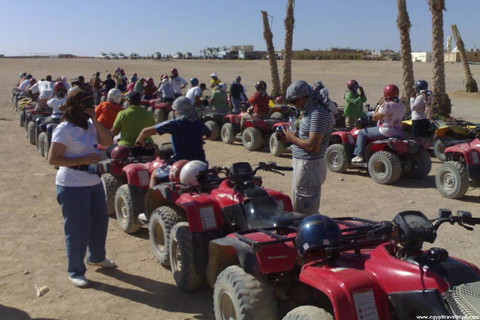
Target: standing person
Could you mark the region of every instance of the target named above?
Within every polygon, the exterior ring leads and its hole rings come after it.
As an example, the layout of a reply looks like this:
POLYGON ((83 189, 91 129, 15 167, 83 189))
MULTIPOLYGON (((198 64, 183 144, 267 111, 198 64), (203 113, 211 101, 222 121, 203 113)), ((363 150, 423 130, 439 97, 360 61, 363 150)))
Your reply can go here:
POLYGON ((111 74, 107 74, 106 79, 107 80, 103 81, 103 85, 105 86, 105 90, 108 92, 116 86, 115 80, 112 79, 112 75, 111 74))
POLYGON ((199 86, 199 82, 197 78, 193 78, 190 80, 192 88, 187 92, 186 97, 192 102, 195 107, 200 107, 202 106, 202 102, 201 100, 202 94, 206 89, 206 85, 202 82, 199 86))
POLYGON ((237 76, 235 80, 230 86, 230 90, 229 100, 231 104, 233 112, 237 113, 241 112, 240 108, 242 100, 243 101, 247 101, 248 99, 246 96, 244 88, 242 84, 241 83, 241 77, 237 76))
POLYGON ((188 82, 181 77, 180 77, 177 69, 173 68, 171 71, 170 82, 173 89, 175 98, 181 96, 182 94, 182 89, 183 89, 187 86, 188 82))
POLYGON ((84 259, 88 248, 87 264, 104 268, 116 267, 114 262, 106 258, 105 246, 108 224, 108 218, 104 190, 99 176, 95 173, 90 173, 88 166, 98 164, 99 156, 95 150, 95 146, 99 144, 107 146, 112 144, 112 135, 95 118, 93 97, 84 91, 74 90, 67 96, 67 109, 60 123, 54 131, 51 146, 48 157, 49 164, 60 167, 56 177, 57 200, 62 209, 68 264, 68 276, 75 286, 82 288, 88 287, 89 283, 85 276, 86 270, 84 259))
POLYGON ((107 101, 101 103, 97 106, 95 110, 95 114, 97 119, 106 129, 111 130, 117 116, 119 112, 123 110, 122 105, 121 107, 121 102, 123 98, 122 92, 116 88, 112 88, 108 93, 107 97, 107 101))
POLYGON ((403 133, 401 122, 405 113, 405 107, 402 102, 398 99, 399 94, 399 90, 396 85, 390 84, 385 87, 383 100, 375 110, 373 116, 373 120, 377 121, 377 127, 366 128, 359 131, 355 147, 354 154, 357 156, 352 159, 352 162, 361 163, 365 161, 365 153, 367 144, 367 140, 375 140, 392 137, 401 137, 403 133))
POLYGON ((210 87, 212 91, 216 88, 215 87, 221 84, 221 80, 219 79, 217 74, 215 73, 213 73, 209 76, 213 79, 210 80, 210 87))
POLYGON ((36 83, 30 87, 28 91, 29 97, 33 100, 34 98, 34 94, 39 94, 36 106, 35 107, 35 111, 40 111, 44 110, 47 106, 47 101, 53 96, 54 90, 54 82, 52 82, 52 78, 49 74, 45 80, 36 83))
POLYGON ((121 91, 124 92, 126 89, 122 73, 121 74, 121 69, 117 67, 115 70, 115 75, 114 73, 113 77, 116 83, 117 88, 121 91))
POLYGON ((318 98, 318 93, 314 91, 305 81, 296 81, 289 86, 286 93, 286 99, 290 101, 297 109, 304 111, 304 115, 300 121, 298 131, 293 132, 287 131, 284 127, 284 133, 286 140, 292 142, 292 165, 293 169, 292 178, 292 198, 294 211, 309 215, 319 213, 321 193, 321 186, 325 181, 327 173, 327 168, 325 158, 325 152, 329 144, 330 137, 334 123, 328 109, 318 98))
POLYGON ((244 126, 245 121, 249 119, 256 118, 260 118, 268 116, 269 112, 269 106, 270 98, 268 94, 266 93, 267 85, 264 81, 259 81, 255 86, 256 91, 249 99, 250 106, 246 113, 242 115, 241 122, 241 132, 243 132, 244 126))
POLYGON ((351 79, 347 84, 348 91, 346 93, 344 97, 345 101, 344 115, 346 119, 346 123, 347 127, 354 127, 356 120, 365 116, 363 110, 363 105, 367 100, 363 87, 360 87, 357 81, 351 79), (357 92, 360 91, 360 94, 357 92))
POLYGON ((428 119, 428 115, 430 111, 432 96, 431 92, 428 89, 428 83, 424 80, 418 80, 415 84, 416 94, 410 98, 410 104, 412 119, 412 133, 414 137, 424 137, 429 135, 430 122, 428 119))
POLYGON ((100 72, 96 72, 91 82, 92 87, 92 91, 94 98, 95 103, 96 107, 99 103, 100 105, 100 92, 103 83, 100 78, 100 72))

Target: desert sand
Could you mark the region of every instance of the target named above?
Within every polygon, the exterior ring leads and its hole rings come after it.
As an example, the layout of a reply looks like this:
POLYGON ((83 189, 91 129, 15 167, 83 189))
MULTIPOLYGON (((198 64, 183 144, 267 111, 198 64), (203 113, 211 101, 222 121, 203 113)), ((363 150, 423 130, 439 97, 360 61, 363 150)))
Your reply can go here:
MULTIPOLYGON (((92 281, 89 289, 76 289, 68 279, 66 272, 66 258, 61 211, 56 201, 55 186, 56 170, 40 157, 36 148, 25 139, 25 130, 19 127, 18 117, 10 104, 11 90, 17 81, 19 72, 30 72, 38 79, 50 74, 54 77, 66 76, 69 80, 83 74, 87 78, 96 71, 102 72, 101 78, 119 66, 125 69, 128 77, 136 71, 140 77, 153 77, 157 83, 161 74, 168 73, 172 67, 178 68, 180 75, 187 80, 194 76, 207 83, 212 72, 217 72, 222 81, 230 82, 239 74, 250 95, 257 80, 264 80, 271 86, 270 70, 267 61, 171 61, 131 60, 115 61, 63 59, 0 59, 0 222, 0 320, 41 319, 203 319, 213 319, 212 290, 205 285, 200 291, 184 294, 175 287, 170 271, 161 267, 154 258, 150 248, 146 228, 135 235, 127 235, 119 229, 115 217, 110 219, 107 243, 107 256, 118 264, 118 270, 101 271, 89 266, 86 276, 92 281), (40 298, 36 296, 35 285, 48 287, 50 291, 40 298)), ((432 219, 441 207, 454 210, 467 210, 479 217, 480 190, 470 190, 462 200, 444 199, 435 188, 434 175, 439 162, 433 158, 433 167, 427 179, 413 180, 402 178, 392 186, 377 185, 364 170, 351 170, 346 174, 328 173, 327 180, 322 189, 321 213, 334 217, 355 216, 378 220, 390 220, 399 212, 405 210, 420 210, 432 219)), ((395 62, 328 61, 293 61, 293 80, 303 79, 307 81, 322 80, 330 91, 332 99, 341 105, 346 82, 355 78, 363 87, 372 106, 381 97, 383 87, 389 83, 395 83, 401 88, 401 63, 395 62)), ((451 255, 480 265, 480 231, 471 232, 459 227, 444 224, 440 230, 435 246, 447 249, 451 255)), ((447 90, 451 95, 454 116, 480 123, 480 95, 462 93, 464 76, 461 64, 446 64, 447 90)), ((275 161, 280 165, 290 165, 290 157, 275 158, 267 151, 250 153, 239 144, 226 145, 219 141, 208 141, 205 146, 207 157, 211 165, 229 165, 235 161, 247 161, 253 164, 263 161, 275 161)), ((289 193, 291 184, 290 175, 282 176, 262 172, 265 186, 289 193)), ((431 83, 431 63, 415 63, 415 79, 424 79, 431 83)), ((155 142, 167 142, 170 137, 156 137, 155 142)), ((480 66, 472 66, 472 74, 480 74, 480 66)))

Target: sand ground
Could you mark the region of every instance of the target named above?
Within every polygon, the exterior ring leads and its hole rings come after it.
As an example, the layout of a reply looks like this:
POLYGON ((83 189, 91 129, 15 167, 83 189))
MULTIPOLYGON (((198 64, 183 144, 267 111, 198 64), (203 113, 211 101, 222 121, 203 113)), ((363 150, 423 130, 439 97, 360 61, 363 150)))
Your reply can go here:
MULTIPOLYGON (((207 83, 209 73, 217 72, 221 80, 231 82, 237 75, 241 75, 248 92, 252 93, 255 82, 262 79, 271 85, 268 61, 118 61, 39 59, 0 59, 0 219, 2 227, 0 231, 0 319, 16 320, 31 319, 213 319, 212 290, 206 286, 194 293, 182 293, 175 287, 170 271, 159 266, 152 255, 146 229, 133 236, 125 234, 119 229, 115 219, 111 218, 108 232, 107 247, 108 256, 120 266, 117 270, 103 272, 89 266, 87 274, 92 283, 91 288, 83 290, 75 288, 66 277, 66 257, 61 213, 55 197, 55 169, 47 164, 34 147, 27 142, 24 129, 19 127, 18 117, 10 105, 11 89, 18 79, 18 73, 23 71, 31 73, 38 79, 50 74, 55 77, 64 76, 70 79, 82 74, 87 77, 99 70, 103 78, 117 66, 124 68, 129 76, 136 71, 140 77, 154 77, 157 82, 159 77, 175 66, 186 80, 194 76, 207 83), (35 286, 48 286, 50 291, 38 299, 36 295, 35 286)), ((470 190, 462 200, 444 199, 435 188, 434 175, 439 163, 434 159, 432 170, 428 178, 420 181, 403 178, 391 187, 375 184, 366 171, 352 170, 345 174, 329 173, 322 190, 321 213, 331 216, 356 216, 378 220, 391 220, 397 212, 405 210, 419 210, 431 218, 436 216, 438 208, 449 208, 453 210, 468 210, 479 217, 480 190, 470 190)), ((293 61, 293 80, 303 79, 309 82, 320 79, 330 89, 332 99, 341 102, 347 81, 353 78, 360 82, 372 104, 381 96, 384 85, 391 83, 401 84, 401 66, 399 62, 322 61, 293 61)), ((444 247, 453 255, 480 265, 479 231, 470 232, 458 226, 444 225, 440 230, 435 246, 444 247)), ((463 89, 463 67, 459 64, 446 64, 447 86, 453 102, 453 115, 480 123, 480 96, 456 92, 463 89)), ((275 158, 267 152, 247 152, 240 144, 226 145, 221 142, 208 141, 204 147, 211 165, 228 165, 237 161, 247 161, 253 164, 262 161, 275 161, 281 165, 290 165, 290 157, 275 158)), ((289 193, 291 182, 289 175, 263 174, 265 186, 289 193)), ((431 64, 416 63, 415 76, 431 82, 431 64)), ((472 73, 479 74, 480 66, 472 66, 472 73)), ((157 137, 156 142, 168 141, 168 137, 157 137)))

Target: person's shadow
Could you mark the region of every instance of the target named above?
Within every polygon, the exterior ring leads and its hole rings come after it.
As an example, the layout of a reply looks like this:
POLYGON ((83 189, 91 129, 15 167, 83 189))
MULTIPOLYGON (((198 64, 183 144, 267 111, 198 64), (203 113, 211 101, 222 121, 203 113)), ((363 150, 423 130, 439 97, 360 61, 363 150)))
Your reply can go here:
POLYGON ((133 286, 137 287, 141 290, 123 288, 105 283, 90 281, 90 288, 101 291, 155 308, 171 312, 178 312, 194 314, 193 319, 206 320, 214 319, 212 292, 206 285, 196 291, 188 293, 180 291, 180 289, 173 285, 156 281, 151 279, 136 275, 129 274, 117 269, 113 269, 105 270, 99 269, 95 272, 103 273, 101 274, 114 278, 119 281, 127 283, 133 286))
POLYGON ((11 307, 5 306, 0 304, 0 319, 11 320, 58 320, 60 319, 46 318, 31 318, 29 314, 27 312, 11 307))

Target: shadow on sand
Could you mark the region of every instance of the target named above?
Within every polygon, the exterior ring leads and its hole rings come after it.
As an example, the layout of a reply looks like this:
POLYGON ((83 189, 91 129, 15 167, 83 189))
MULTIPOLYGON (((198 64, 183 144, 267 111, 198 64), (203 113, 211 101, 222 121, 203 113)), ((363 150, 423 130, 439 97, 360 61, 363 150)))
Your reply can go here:
POLYGON ((11 320, 58 320, 60 319, 48 318, 31 318, 27 312, 11 307, 5 306, 0 304, 0 319, 11 320))

